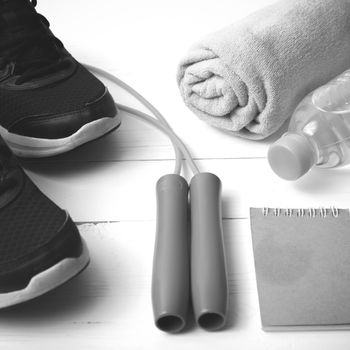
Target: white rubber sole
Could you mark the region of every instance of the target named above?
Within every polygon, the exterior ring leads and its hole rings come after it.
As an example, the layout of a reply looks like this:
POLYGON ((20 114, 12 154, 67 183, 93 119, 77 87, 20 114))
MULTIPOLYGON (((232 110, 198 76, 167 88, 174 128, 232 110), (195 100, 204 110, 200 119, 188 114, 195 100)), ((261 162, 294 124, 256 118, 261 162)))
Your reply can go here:
POLYGON ((89 255, 86 243, 82 239, 83 249, 82 254, 76 258, 67 258, 46 270, 33 277, 27 287, 21 290, 0 294, 0 308, 4 308, 31 300, 52 290, 71 279, 85 268, 89 262, 89 255))
POLYGON ((18 156, 26 158, 39 158, 52 156, 67 152, 90 141, 94 140, 106 134, 120 125, 121 121, 119 113, 114 118, 105 117, 86 124, 73 134, 68 137, 57 139, 48 139, 29 137, 11 133, 0 125, 0 134, 4 139, 15 154, 18 156))

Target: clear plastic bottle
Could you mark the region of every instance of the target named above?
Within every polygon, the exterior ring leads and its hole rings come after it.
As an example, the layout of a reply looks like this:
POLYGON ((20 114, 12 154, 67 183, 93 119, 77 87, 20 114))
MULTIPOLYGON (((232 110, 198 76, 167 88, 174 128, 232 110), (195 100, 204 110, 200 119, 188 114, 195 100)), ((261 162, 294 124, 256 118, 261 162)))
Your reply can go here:
POLYGON ((305 174, 314 166, 330 168, 345 165, 350 163, 350 69, 343 73, 328 83, 318 88, 306 96, 297 107, 291 119, 288 131, 279 140, 272 144, 268 152, 268 158, 270 165, 276 174, 287 180, 296 180, 305 174))

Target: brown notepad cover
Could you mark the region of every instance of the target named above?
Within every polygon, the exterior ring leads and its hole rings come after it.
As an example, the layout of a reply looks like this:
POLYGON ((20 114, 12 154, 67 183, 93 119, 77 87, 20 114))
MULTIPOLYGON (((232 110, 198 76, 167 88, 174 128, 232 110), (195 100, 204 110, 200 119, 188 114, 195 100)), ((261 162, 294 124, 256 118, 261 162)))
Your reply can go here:
POLYGON ((253 247, 262 326, 264 330, 350 328, 350 219, 349 210, 306 210, 297 209, 279 210, 255 208, 251 208, 251 226, 253 247))

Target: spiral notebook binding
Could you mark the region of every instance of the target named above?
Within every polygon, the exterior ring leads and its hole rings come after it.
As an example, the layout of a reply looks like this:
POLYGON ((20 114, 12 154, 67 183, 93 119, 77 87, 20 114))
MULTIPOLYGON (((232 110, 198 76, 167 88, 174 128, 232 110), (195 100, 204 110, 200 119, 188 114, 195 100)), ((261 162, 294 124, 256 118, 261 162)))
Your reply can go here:
POLYGON ((292 216, 301 217, 307 217, 314 218, 319 217, 326 218, 327 216, 331 216, 335 218, 339 217, 339 209, 333 206, 329 208, 322 207, 318 208, 310 208, 306 209, 300 208, 295 209, 289 208, 281 209, 283 208, 272 208, 266 207, 262 208, 262 215, 267 216, 270 214, 275 216, 279 216, 283 215, 289 217, 294 217, 292 216))

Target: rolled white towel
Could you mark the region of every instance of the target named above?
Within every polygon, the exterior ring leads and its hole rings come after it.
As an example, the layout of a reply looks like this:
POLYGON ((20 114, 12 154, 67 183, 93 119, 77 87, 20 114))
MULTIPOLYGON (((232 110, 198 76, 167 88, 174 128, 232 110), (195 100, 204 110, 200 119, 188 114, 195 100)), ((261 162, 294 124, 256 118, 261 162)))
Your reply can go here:
POLYGON ((350 67, 350 2, 346 0, 282 0, 250 15, 244 19, 204 38, 192 47, 179 66, 177 78, 181 93, 187 106, 202 119, 215 127, 229 131, 236 135, 252 139, 263 139, 275 132, 291 115, 299 101, 308 93, 350 67))

